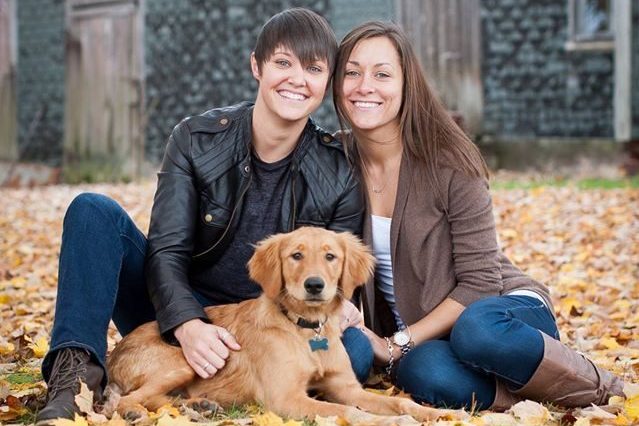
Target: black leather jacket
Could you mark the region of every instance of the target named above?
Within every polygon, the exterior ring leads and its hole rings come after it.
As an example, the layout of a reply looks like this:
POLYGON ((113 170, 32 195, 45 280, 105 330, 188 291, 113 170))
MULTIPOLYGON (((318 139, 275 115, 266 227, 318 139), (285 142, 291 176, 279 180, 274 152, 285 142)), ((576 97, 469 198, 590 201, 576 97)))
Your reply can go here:
MULTIPOLYGON (((158 180, 149 229, 146 268, 146 280, 163 337, 173 340, 171 330, 186 321, 196 318, 207 320, 201 305, 194 297, 189 277, 197 272, 199 282, 214 281, 209 270, 226 248, 237 225, 242 207, 243 197, 251 183, 252 171, 250 148, 253 109, 251 103, 242 103, 234 106, 211 110, 201 115, 187 118, 175 127, 168 142, 158 180)), ((341 144, 309 120, 301 136, 292 158, 286 185, 278 231, 283 232, 307 225, 318 226, 338 231, 348 231, 360 234, 365 205, 359 183, 345 158, 341 144)))

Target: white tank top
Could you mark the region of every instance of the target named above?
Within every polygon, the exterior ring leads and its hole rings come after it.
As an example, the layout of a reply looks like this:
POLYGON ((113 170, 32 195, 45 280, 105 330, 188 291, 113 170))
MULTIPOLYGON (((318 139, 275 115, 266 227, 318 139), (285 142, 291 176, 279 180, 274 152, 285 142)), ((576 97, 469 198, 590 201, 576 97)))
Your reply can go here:
POLYGON ((372 225, 373 253, 377 261, 375 273, 375 280, 377 288, 379 289, 390 308, 395 318, 398 329, 404 329, 405 325, 396 309, 393 280, 393 275, 391 254, 390 241, 390 232, 392 219, 386 217, 371 215, 372 225))

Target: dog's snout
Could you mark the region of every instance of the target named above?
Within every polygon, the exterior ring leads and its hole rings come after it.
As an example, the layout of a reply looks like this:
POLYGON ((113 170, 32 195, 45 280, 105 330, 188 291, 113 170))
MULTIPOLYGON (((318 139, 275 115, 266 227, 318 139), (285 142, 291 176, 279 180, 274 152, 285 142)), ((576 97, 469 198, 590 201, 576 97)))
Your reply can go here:
POLYGON ((305 280, 304 285, 305 290, 310 294, 315 295, 321 293, 325 285, 323 280, 319 277, 310 277, 305 280))

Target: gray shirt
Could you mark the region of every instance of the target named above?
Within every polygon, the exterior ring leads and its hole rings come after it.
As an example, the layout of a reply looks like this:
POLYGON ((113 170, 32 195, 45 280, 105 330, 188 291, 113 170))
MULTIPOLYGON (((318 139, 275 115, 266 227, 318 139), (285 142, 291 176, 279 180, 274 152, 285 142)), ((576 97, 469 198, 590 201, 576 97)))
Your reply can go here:
POLYGON ((277 225, 279 221, 286 177, 291 162, 292 154, 274 163, 265 163, 253 155, 253 174, 251 183, 245 197, 238 226, 228 247, 213 267, 215 282, 195 285, 207 288, 208 301, 213 305, 235 303, 252 298, 258 297, 261 293, 261 288, 248 277, 247 263, 254 251, 254 245, 261 240, 277 232, 277 225))

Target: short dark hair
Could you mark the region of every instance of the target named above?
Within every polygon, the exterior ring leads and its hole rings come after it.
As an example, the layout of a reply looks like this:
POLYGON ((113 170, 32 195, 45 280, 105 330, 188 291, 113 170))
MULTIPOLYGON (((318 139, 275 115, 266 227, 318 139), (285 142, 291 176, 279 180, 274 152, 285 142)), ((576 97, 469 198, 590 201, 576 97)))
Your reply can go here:
POLYGON ((334 33, 326 19, 311 10, 303 8, 292 8, 283 11, 270 18, 263 26, 257 40, 254 51, 256 61, 259 68, 269 59, 277 47, 283 47, 291 50, 300 60, 306 66, 317 60, 326 60, 331 75, 334 67, 337 50, 337 41, 334 33))

